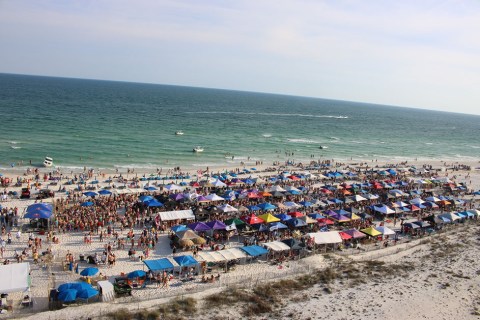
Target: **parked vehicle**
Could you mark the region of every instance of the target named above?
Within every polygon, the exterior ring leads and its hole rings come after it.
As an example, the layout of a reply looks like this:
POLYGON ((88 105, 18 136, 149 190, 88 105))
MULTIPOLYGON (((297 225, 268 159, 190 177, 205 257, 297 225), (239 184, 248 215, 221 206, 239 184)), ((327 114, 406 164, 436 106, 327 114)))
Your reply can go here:
POLYGON ((20 198, 23 199, 29 199, 30 197, 30 189, 28 188, 22 188, 21 194, 20 198))
POLYGON ((48 189, 43 189, 39 191, 37 196, 36 199, 44 199, 52 197, 54 197, 54 192, 52 190, 48 189))
POLYGON ((128 283, 128 278, 126 277, 116 277, 115 280, 114 285, 113 283, 115 293, 119 295, 123 295, 125 294, 132 295, 132 288, 128 283))

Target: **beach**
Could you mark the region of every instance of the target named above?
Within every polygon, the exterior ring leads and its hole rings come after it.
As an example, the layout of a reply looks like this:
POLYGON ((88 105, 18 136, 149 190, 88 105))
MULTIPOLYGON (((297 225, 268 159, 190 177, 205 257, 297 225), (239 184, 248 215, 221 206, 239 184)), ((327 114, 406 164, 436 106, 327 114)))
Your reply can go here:
MULTIPOLYGON (((479 283, 474 262, 478 254, 475 246, 478 229, 475 220, 461 224, 447 227, 441 232, 417 239, 406 239, 388 247, 366 245, 366 251, 351 249, 329 252, 327 260, 324 254, 318 253, 305 258, 278 264, 259 262, 241 264, 227 273, 219 271, 220 279, 213 283, 202 283, 200 274, 190 283, 174 278, 166 289, 152 285, 133 291, 133 297, 120 298, 111 303, 92 303, 80 306, 72 306, 56 311, 47 311, 49 289, 58 287, 62 283, 79 280, 81 276, 63 266, 67 253, 73 254, 80 270, 88 266, 86 262, 78 262, 78 256, 104 252, 107 245, 112 244, 116 260, 114 265, 98 265, 100 272, 108 279, 137 270, 145 270, 145 265, 139 258, 131 259, 128 255, 128 245, 125 249, 116 247, 115 238, 111 235, 100 240, 98 233, 93 232, 90 243, 85 241, 86 231, 57 231, 58 244, 48 243, 45 235, 34 235, 42 239, 43 250, 50 246, 55 258, 49 266, 31 263, 31 293, 35 302, 31 310, 15 310, 12 316, 43 319, 62 318, 81 319, 105 317, 108 312, 126 307, 131 310, 147 308, 152 309, 161 302, 191 294, 198 302, 198 314, 192 317, 208 319, 213 317, 207 311, 211 309, 201 298, 232 287, 245 287, 249 290, 267 281, 313 274, 320 270, 347 262, 351 264, 362 264, 366 261, 384 262, 387 269, 389 264, 403 265, 405 270, 396 275, 371 272, 373 276, 366 271, 365 282, 349 287, 347 280, 338 279, 328 287, 331 292, 326 294, 325 285, 315 285, 307 290, 300 290, 290 295, 296 299, 289 298, 276 303, 273 314, 258 314, 259 319, 268 317, 304 319, 328 318, 341 319, 370 312, 379 317, 407 319, 449 317, 454 316, 463 319, 475 318, 471 306, 476 304, 475 283, 479 283), (449 243, 454 244, 460 242, 464 244, 452 248, 451 256, 435 259, 434 250, 440 251, 449 243), (442 304, 441 310, 432 306, 442 304), (35 316, 29 316, 29 312, 37 312, 35 316), (453 298, 451 292, 457 292, 453 298)), ((457 196, 470 200, 476 198, 470 194, 480 189, 480 174, 476 168, 478 161, 455 163, 439 162, 398 164, 372 161, 368 165, 378 171, 388 168, 417 168, 418 172, 405 174, 408 180, 415 181, 426 175, 425 166, 432 166, 437 176, 447 177, 457 184, 466 186, 457 196)), ((149 193, 143 188, 155 185, 152 195, 161 193, 160 187, 171 182, 180 183, 182 179, 140 180, 144 177, 155 176, 159 172, 108 172, 102 173, 93 171, 83 185, 95 191, 114 184, 117 188, 127 184, 130 197, 138 197, 138 193, 149 193), (120 184, 117 178, 121 175, 126 182, 120 184), (113 182, 105 182, 111 175, 113 182)), ((250 166, 237 168, 240 173, 245 167, 250 172, 239 174, 240 178, 263 179, 287 171, 291 174, 309 171, 313 174, 332 172, 352 171, 360 166, 358 162, 334 165, 334 161, 329 168, 308 169, 298 166, 275 166, 257 163, 253 171, 250 166)), ((148 259, 178 256, 187 252, 172 253, 168 229, 159 233, 154 250, 149 253, 148 259)), ((206 175, 236 170, 226 167, 204 167, 201 175, 197 168, 181 169, 182 176, 191 176, 183 180, 186 184, 207 179, 206 175)), ((55 199, 68 199, 66 193, 57 190, 63 188, 71 193, 79 185, 61 183, 87 172, 81 169, 76 172, 62 173, 62 179, 49 188, 56 192, 55 199)), ((36 201, 10 197, 0 203, 3 208, 19 208, 19 227, 29 221, 21 218, 24 209, 36 201)), ((343 179, 334 181, 330 179, 308 180, 289 180, 282 182, 283 186, 351 183, 355 180, 343 179)), ((22 233, 19 239, 13 238, 3 257, 13 260, 14 252, 23 250, 28 242, 29 233, 22 233)), ((216 318, 227 318, 242 314, 242 305, 214 309, 216 318)), ((126 238, 130 229, 138 235, 145 229, 143 224, 136 224, 131 228, 116 228, 119 238, 126 238)), ((292 200, 297 201, 316 198, 319 194, 312 191, 295 196, 292 200)), ((233 236, 227 247, 243 247, 243 238, 233 236)), ((387 217, 382 221, 374 221, 375 225, 383 224, 393 229, 399 227, 387 217)), ((60 175, 49 168, 41 168, 38 173, 43 178, 44 174, 60 175)), ((22 186, 8 187, 4 191, 21 193, 21 188, 26 186, 27 181, 22 186)), ((16 172, 5 171, 3 177, 16 181, 16 172)), ((23 292, 10 294, 9 298, 18 301, 22 299, 23 292)), ((33 175, 21 176, 27 180, 31 179, 32 193, 35 189, 33 175)), ((89 199, 77 192, 79 203, 89 199)), ((49 187, 50 180, 46 180, 38 189, 49 187)), ((208 187, 200 191, 215 190, 219 193, 222 189, 208 187)), ((416 219, 415 215, 407 215, 407 221, 416 219)), ((470 201, 471 208, 477 208, 476 201, 470 201)), ((257 188, 262 189, 261 185, 275 185, 261 182, 257 188)), ((25 261, 33 262, 30 254, 25 261)), ((236 205, 235 200, 226 202, 236 205)))

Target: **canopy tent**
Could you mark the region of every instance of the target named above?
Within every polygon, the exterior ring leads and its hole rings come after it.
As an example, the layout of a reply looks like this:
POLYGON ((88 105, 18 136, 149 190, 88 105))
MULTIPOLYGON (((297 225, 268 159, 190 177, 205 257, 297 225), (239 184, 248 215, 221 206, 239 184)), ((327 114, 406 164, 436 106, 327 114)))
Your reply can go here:
POLYGON ((267 213, 259 216, 258 217, 265 221, 265 223, 267 223, 278 222, 282 220, 274 216, 271 213, 267 213))
POLYGON ((182 220, 184 219, 189 220, 193 220, 195 219, 195 215, 194 215, 192 210, 188 210, 168 211, 159 213, 161 221, 178 220, 182 220))
POLYGON ((263 244, 263 246, 267 248, 277 252, 280 251, 285 251, 290 250, 290 247, 286 244, 280 241, 275 241, 271 242, 268 242, 263 244))
POLYGON ((384 205, 378 206, 373 206, 373 209, 378 212, 382 213, 386 215, 395 213, 396 212, 387 206, 383 204, 384 205))
POLYGON ((363 233, 355 229, 351 229, 347 230, 344 230, 343 232, 353 237, 351 238, 357 239, 366 237, 366 234, 363 233))
POLYGON ((45 218, 47 219, 51 217, 53 211, 53 207, 52 204, 46 203, 36 203, 27 207, 25 216, 23 217, 31 219, 37 218, 45 218))
POLYGON ((199 251, 197 254, 198 260, 208 262, 222 262, 226 260, 225 257, 220 254, 219 251, 199 251))
POLYGON ((198 265, 198 262, 192 256, 188 255, 185 255, 181 256, 177 256, 172 258, 177 262, 179 266, 184 267, 193 266, 198 265))
POLYGON ((189 229, 196 231, 207 231, 212 229, 210 226, 203 222, 196 222, 187 225, 189 229))
POLYGON ((380 227, 375 227, 375 229, 385 236, 388 235, 395 235, 396 233, 396 232, 387 227, 383 226, 378 226, 380 227))
POLYGON ((372 226, 369 227, 364 229, 359 230, 362 232, 370 236, 374 236, 373 237, 377 236, 382 235, 381 232, 378 231, 372 226))
POLYGON ((237 226, 245 225, 245 222, 237 218, 230 218, 232 219, 228 219, 223 222, 227 225, 230 225, 235 224, 237 226))
POLYGON ((167 258, 160 258, 162 259, 150 260, 145 260, 143 261, 144 263, 150 271, 155 272, 172 269, 179 266, 177 262, 175 260, 167 258))
MULTIPOLYGON (((231 248, 229 249, 228 249, 217 251, 216 252, 223 256, 225 259, 226 260, 233 260, 245 258, 247 257, 247 255, 244 251, 239 248, 231 248)), ((199 253, 201 252, 203 251, 199 251, 199 253)))
POLYGON ((253 246, 246 246, 239 248, 244 251, 249 255, 252 256, 258 256, 263 255, 268 253, 268 250, 262 247, 255 245, 251 245, 253 246))
POLYGON ((29 274, 30 270, 30 265, 26 262, 24 263, 19 263, 3 265, 0 265, 0 279, 2 279, 0 282, 0 293, 9 293, 13 292, 26 291, 30 286, 30 278, 29 274))
POLYGON ((289 246, 291 250, 299 250, 304 249, 305 246, 300 241, 293 238, 289 238, 291 239, 285 239, 280 242, 282 242, 289 246))
POLYGON ((213 230, 224 230, 228 227, 223 222, 216 220, 214 221, 210 221, 205 224, 213 230))
POLYGON ((318 244, 328 244, 341 243, 342 239, 338 231, 327 231, 329 232, 324 232, 308 233, 308 237, 309 236, 314 239, 315 243, 318 244))

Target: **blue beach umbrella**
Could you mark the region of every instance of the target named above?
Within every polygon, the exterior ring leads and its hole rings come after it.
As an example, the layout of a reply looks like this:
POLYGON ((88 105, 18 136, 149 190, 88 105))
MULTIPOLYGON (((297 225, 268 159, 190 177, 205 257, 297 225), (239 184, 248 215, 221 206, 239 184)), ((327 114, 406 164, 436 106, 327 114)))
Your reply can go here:
POLYGON ((92 285, 88 283, 84 282, 72 282, 74 283, 69 283, 70 287, 69 289, 74 289, 78 291, 89 288, 92 288, 92 285))
POLYGON ((72 302, 76 300, 78 291, 74 289, 66 289, 68 290, 60 291, 58 295, 58 300, 65 302, 72 302))
POLYGON ((63 283, 65 284, 61 284, 58 288, 57 290, 60 292, 63 291, 70 289, 73 289, 72 284, 73 283, 63 283))
POLYGON ((98 193, 101 195, 108 195, 112 194, 112 192, 108 190, 104 189, 100 190, 98 193))
POLYGON ((151 200, 145 203, 148 207, 159 207, 163 206, 163 203, 160 202, 155 199, 154 199, 152 200, 151 200))
POLYGON ((158 189, 152 186, 147 186, 149 187, 145 187, 144 189, 149 191, 153 191, 158 190, 158 189))
POLYGON ((88 197, 94 197, 98 195, 96 192, 90 191, 86 191, 88 192, 85 192, 82 194, 88 197))
POLYGON ((90 267, 83 269, 80 273, 80 275, 85 276, 92 277, 90 276, 94 276, 99 273, 99 269, 94 267, 90 267))
POLYGON ((130 279, 145 277, 146 275, 146 273, 144 271, 140 270, 136 270, 131 272, 126 276, 130 279))
POLYGON ((92 287, 77 291, 77 293, 76 297, 82 299, 89 299, 99 294, 99 291, 95 289, 92 287))

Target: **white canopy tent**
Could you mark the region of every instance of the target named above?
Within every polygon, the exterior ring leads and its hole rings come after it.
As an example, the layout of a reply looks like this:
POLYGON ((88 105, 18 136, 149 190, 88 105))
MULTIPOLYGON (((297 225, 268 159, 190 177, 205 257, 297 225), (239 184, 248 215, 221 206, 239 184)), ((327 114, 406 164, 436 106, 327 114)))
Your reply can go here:
POLYGON ((114 300, 115 296, 114 287, 112 283, 106 280, 102 280, 97 282, 97 286, 101 294, 100 293, 100 298, 102 302, 110 301, 114 300))
POLYGON ((267 248, 277 252, 280 251, 286 251, 290 250, 290 247, 286 244, 280 241, 274 241, 272 242, 264 243, 263 246, 267 248))
POLYGON ((193 220, 195 219, 195 215, 194 215, 192 210, 187 210, 170 211, 164 212, 159 212, 160 218, 163 221, 175 220, 180 219, 180 220, 184 219, 189 220, 193 220))
POLYGON ((309 236, 313 238, 316 244, 327 244, 342 243, 342 239, 341 237, 337 231, 327 231, 329 232, 324 232, 308 233, 309 236))
POLYGON ((29 263, 18 263, 14 264, 0 265, 0 293, 7 293, 25 291, 29 289, 30 285, 30 278, 29 274, 30 270, 30 266, 29 263))

